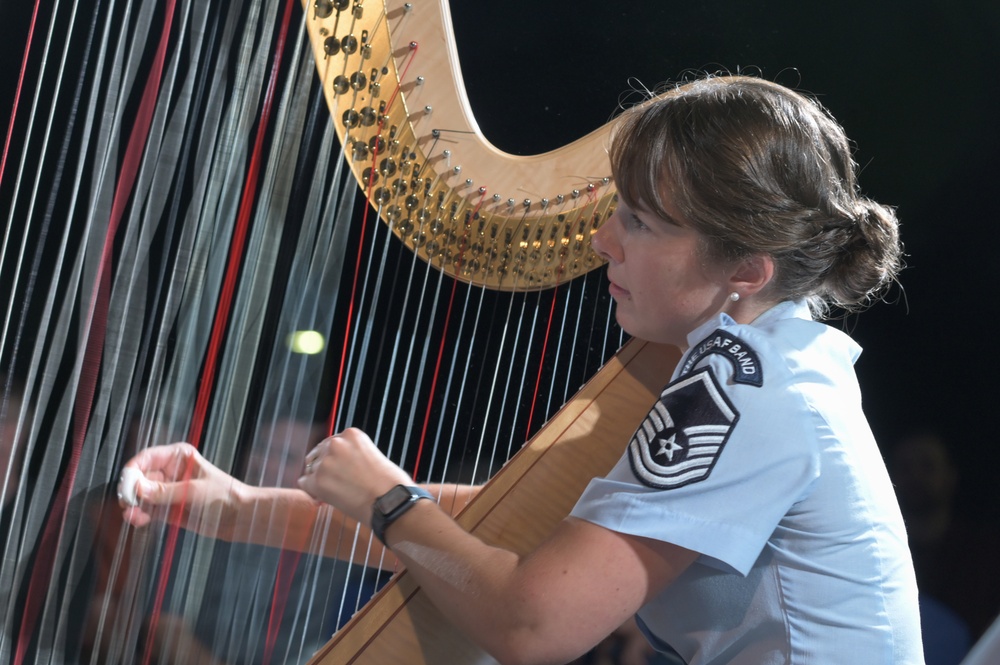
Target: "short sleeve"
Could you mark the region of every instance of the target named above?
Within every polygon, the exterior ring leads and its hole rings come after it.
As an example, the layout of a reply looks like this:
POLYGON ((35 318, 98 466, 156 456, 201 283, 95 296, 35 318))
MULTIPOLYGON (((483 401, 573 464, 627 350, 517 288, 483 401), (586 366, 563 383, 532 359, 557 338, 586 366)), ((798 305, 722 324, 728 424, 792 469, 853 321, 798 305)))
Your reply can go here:
POLYGON ((763 381, 739 381, 739 368, 723 354, 706 354, 668 385, 632 438, 625 454, 608 476, 591 481, 571 515, 619 532, 669 542, 703 554, 703 563, 747 574, 781 520, 818 475, 818 452, 815 445, 816 417, 780 362, 768 362, 769 353, 758 350, 756 359, 764 375, 763 381))

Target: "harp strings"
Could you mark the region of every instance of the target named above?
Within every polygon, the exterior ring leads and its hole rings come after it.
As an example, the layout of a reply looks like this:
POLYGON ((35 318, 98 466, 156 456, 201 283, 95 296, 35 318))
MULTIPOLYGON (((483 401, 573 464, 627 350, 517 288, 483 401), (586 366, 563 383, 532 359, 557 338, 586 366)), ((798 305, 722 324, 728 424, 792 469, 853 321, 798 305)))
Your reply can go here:
MULTIPOLYGON (((213 463, 253 484, 294 483, 305 451, 331 423, 366 427, 417 480, 483 482, 622 341, 582 336, 586 316, 608 317, 608 299, 594 294, 600 278, 590 274, 553 292, 502 294, 455 281, 427 263, 414 260, 386 223, 357 224, 365 209, 321 96, 297 9, 285 48, 277 44, 288 1, 266 0, 235 6, 177 0, 177 5, 111 0, 41 10, 39 25, 47 25, 43 50, 24 60, 33 102, 12 119, 8 143, 19 167, 0 180, 9 211, 0 270, 7 299, 1 343, 4 437, 16 445, 3 466, 4 540, 0 576, 0 659, 55 663, 193 660, 203 648, 225 662, 302 662, 388 578, 368 543, 336 522, 321 519, 302 556, 180 532, 172 555, 167 550, 171 529, 162 525, 139 531, 121 528, 114 486, 122 462, 141 447, 191 439, 213 463), (299 329, 326 333, 326 351, 312 356, 289 354, 285 339, 299 329), (214 364, 208 362, 231 265, 239 270, 214 364), (318 556, 343 544, 355 550, 351 562, 318 556), (356 298, 348 286, 355 257, 363 267, 356 298), (89 315, 94 292, 106 301, 106 317, 89 315), (24 612, 28 595, 41 598, 35 610, 24 612), (64 518, 53 518, 62 490, 64 518), (246 241, 233 241, 243 220, 246 241), (340 339, 350 343, 341 363, 340 339), (162 52, 159 83, 153 67, 162 52)), ((266 542, 285 538, 285 524, 257 524, 266 542)), ((205 533, 218 529, 218 516, 200 515, 205 533)), ((401 192, 371 209, 403 202, 401 192)), ((467 201, 459 214, 476 212, 478 201, 467 201)))
MULTIPOLYGON (((25 636, 38 615, 40 598, 51 599, 56 590, 51 585, 46 589, 44 580, 50 573, 54 558, 68 559, 71 572, 79 569, 78 549, 68 553, 70 540, 63 535, 71 533, 80 513, 69 506, 69 497, 78 483, 86 487, 102 469, 93 459, 98 447, 84 445, 88 425, 93 422, 96 431, 100 431, 107 413, 99 407, 103 400, 99 399, 93 412, 95 385, 97 378, 96 366, 100 361, 107 324, 109 277, 108 270, 109 243, 116 235, 121 209, 112 209, 112 218, 105 232, 105 240, 95 267, 97 287, 88 299, 82 292, 85 316, 81 346, 85 349, 73 364, 70 389, 76 396, 72 409, 73 420, 68 459, 62 478, 51 486, 55 489, 51 510, 44 520, 44 528, 28 583, 27 599, 21 617, 20 638, 13 662, 22 662, 27 644, 25 636)), ((55 613, 48 610, 53 606, 47 604, 42 620, 41 641, 43 651, 51 642, 55 613)), ((130 148, 126 153, 124 175, 119 193, 131 187, 134 170, 128 162, 135 159, 136 151, 130 148)), ((147 130, 148 113, 139 113, 138 132, 147 130)), ((54 627, 57 635, 63 631, 65 623, 61 621, 54 627)), ((29 505, 29 520, 34 509, 42 504, 29 505)), ((45 477, 51 477, 50 467, 44 467, 45 477)), ((109 375, 115 373, 113 362, 108 370, 109 375)))

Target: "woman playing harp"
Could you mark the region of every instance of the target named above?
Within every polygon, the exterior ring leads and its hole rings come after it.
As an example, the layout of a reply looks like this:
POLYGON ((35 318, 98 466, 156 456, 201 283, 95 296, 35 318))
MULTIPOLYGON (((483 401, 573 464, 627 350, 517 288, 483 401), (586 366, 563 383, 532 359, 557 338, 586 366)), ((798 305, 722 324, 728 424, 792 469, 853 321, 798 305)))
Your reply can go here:
POLYGON ((126 465, 145 474, 126 493, 126 518, 137 526, 149 522, 153 505, 218 504, 233 524, 248 505, 310 522, 323 502, 374 531, 452 622, 503 663, 559 663, 583 653, 634 614, 652 645, 676 650, 688 663, 922 663, 916 590, 903 524, 875 441, 865 420, 853 364, 861 349, 847 336, 815 320, 831 306, 850 309, 870 303, 895 279, 902 255, 893 211, 859 195, 849 145, 842 129, 817 102, 778 85, 754 78, 724 76, 689 82, 624 115, 618 124, 610 154, 621 205, 594 236, 593 245, 606 261, 619 324, 635 337, 679 346, 685 353, 659 400, 631 439, 621 460, 606 477, 593 479, 571 514, 539 548, 525 556, 489 546, 461 529, 435 501, 423 501, 411 478, 383 456, 363 432, 351 429, 323 441, 306 456, 300 491, 250 488, 227 477, 183 444, 146 450, 126 465), (195 465, 189 480, 177 479, 187 460, 195 465))

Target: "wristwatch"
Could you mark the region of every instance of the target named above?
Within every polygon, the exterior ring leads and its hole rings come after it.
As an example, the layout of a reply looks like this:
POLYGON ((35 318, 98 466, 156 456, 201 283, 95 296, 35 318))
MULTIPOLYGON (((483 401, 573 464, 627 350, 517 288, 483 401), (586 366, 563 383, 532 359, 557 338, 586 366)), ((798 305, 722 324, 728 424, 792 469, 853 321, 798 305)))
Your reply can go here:
POLYGON ((385 529, 404 514, 420 499, 426 499, 435 500, 434 496, 429 492, 419 487, 400 485, 395 486, 386 493, 374 501, 371 527, 374 534, 385 546, 385 529))

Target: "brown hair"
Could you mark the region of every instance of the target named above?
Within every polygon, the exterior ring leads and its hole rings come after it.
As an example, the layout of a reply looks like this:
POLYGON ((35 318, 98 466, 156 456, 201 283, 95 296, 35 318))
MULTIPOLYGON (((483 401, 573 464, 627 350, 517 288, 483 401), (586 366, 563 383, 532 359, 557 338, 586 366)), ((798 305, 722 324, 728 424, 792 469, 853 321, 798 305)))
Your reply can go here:
POLYGON ((841 127, 819 103, 778 84, 747 76, 716 76, 678 85, 650 102, 628 110, 619 120, 610 151, 613 174, 623 200, 667 217, 661 196, 668 190, 684 219, 706 238, 706 258, 727 263, 758 254, 767 254, 775 261, 775 275, 767 289, 779 300, 807 298, 817 314, 825 314, 829 304, 852 310, 879 298, 901 268, 902 251, 895 210, 859 195, 850 144, 841 127))

